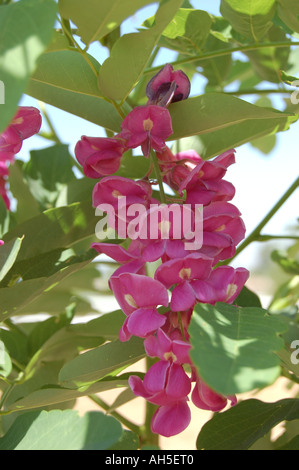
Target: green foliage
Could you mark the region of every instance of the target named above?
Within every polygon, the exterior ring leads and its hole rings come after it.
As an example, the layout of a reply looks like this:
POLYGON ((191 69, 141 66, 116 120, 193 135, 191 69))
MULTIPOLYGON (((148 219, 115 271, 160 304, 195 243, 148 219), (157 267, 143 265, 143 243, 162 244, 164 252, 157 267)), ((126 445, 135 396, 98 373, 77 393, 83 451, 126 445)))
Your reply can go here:
POLYGON ((198 371, 199 375, 212 389, 225 396, 245 392, 268 385, 273 383, 280 373, 279 361, 272 351, 279 351, 284 344, 278 335, 286 330, 285 322, 274 316, 269 316, 265 310, 255 307, 237 307, 219 303, 214 306, 197 304, 191 320, 190 332, 192 348, 190 355, 198 371))
POLYGON ((210 158, 219 154, 233 147, 280 130, 285 130, 298 118, 293 115, 279 112, 276 110, 253 105, 238 98, 228 95, 220 93, 209 93, 204 95, 188 99, 171 105, 170 110, 173 126, 174 134, 170 139, 180 139, 190 136, 199 135, 201 144, 201 154, 203 158, 210 158), (223 115, 220 110, 226 110, 223 115))
POLYGON ((47 47, 51 39, 56 13, 57 6, 53 0, 23 0, 20 2, 1 6, 0 21, 0 76, 5 88, 5 106, 1 108, 0 121, 0 131, 3 131, 9 123, 16 111, 18 103, 22 95, 25 91, 29 78, 35 69, 37 60, 47 47))
POLYGON ((135 33, 124 35, 116 42, 111 52, 111 56, 105 61, 99 72, 99 86, 101 91, 111 99, 122 101, 127 97, 140 78, 145 68, 153 50, 157 43, 163 31, 179 7, 182 0, 166 0, 160 7, 155 17, 155 22, 149 29, 135 33))
POLYGON ((19 417, 15 422, 6 435, 0 441, 0 449, 5 450, 101 450, 107 449, 115 443, 121 438, 123 432, 119 423, 113 418, 98 412, 90 412, 81 417, 74 410, 68 410, 60 411, 57 410, 48 412, 44 411, 28 413, 19 417))
POLYGON ((59 7, 62 18, 71 19, 77 26, 79 30, 78 32, 85 44, 89 44, 104 37, 110 33, 122 23, 127 18, 135 13, 135 11, 152 2, 154 0, 103 0, 99 2, 96 0, 86 0, 83 9, 81 0, 59 0, 59 7))
POLYGON ((233 408, 223 413, 217 415, 202 428, 197 440, 197 448, 208 450, 248 450, 254 442, 263 436, 276 425, 285 420, 289 421, 298 419, 299 403, 299 399, 287 399, 279 401, 275 403, 264 403, 258 400, 252 399, 242 402, 233 408))
POLYGON ((271 26, 273 17, 275 12, 275 0, 263 0, 244 2, 246 1, 230 0, 221 0, 221 14, 231 23, 233 27, 239 34, 252 41, 257 42, 265 37, 265 35, 271 26))

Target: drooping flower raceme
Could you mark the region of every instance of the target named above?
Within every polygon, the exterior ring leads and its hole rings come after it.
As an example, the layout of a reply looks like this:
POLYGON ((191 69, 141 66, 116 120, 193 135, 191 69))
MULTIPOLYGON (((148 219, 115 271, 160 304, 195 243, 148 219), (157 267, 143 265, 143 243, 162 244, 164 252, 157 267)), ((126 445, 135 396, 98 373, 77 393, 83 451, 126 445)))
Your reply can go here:
POLYGON ((157 360, 142 378, 132 375, 128 383, 135 394, 158 406, 151 423, 151 431, 168 437, 181 432, 189 425, 191 417, 189 406, 190 399, 199 408, 216 412, 236 403, 236 396, 225 397, 210 388, 200 377, 190 358, 189 326, 196 303, 234 303, 247 280, 249 273, 245 268, 234 268, 230 266, 217 266, 218 262, 230 259, 235 253, 237 244, 244 238, 245 228, 240 212, 231 202, 236 191, 231 183, 223 179, 230 165, 235 164, 235 150, 229 150, 209 161, 205 161, 192 149, 174 154, 166 143, 173 133, 171 115, 167 108, 170 104, 188 98, 191 83, 182 71, 175 71, 168 63, 149 82, 146 89, 148 100, 147 105, 135 107, 124 119, 119 133, 112 138, 100 138, 82 137, 76 148, 76 156, 86 176, 97 179, 93 193, 93 206, 107 214, 108 226, 113 229, 119 239, 126 239, 126 245, 102 242, 91 245, 94 249, 114 259, 119 265, 109 280, 109 285, 124 314, 124 322, 119 334, 120 341, 129 341, 132 336, 143 338, 146 355, 157 360), (116 175, 122 156, 126 151, 140 147, 144 157, 150 157, 155 151, 157 160, 151 160, 154 166, 159 165, 160 175, 159 187, 161 192, 161 180, 179 196, 175 203, 163 193, 160 201, 152 191, 152 168, 144 178, 137 181, 116 175), (200 220, 201 243, 198 243, 198 227, 195 220, 200 220), (189 229, 185 231, 185 214, 189 216, 189 229), (146 269, 150 266, 151 276, 146 269))

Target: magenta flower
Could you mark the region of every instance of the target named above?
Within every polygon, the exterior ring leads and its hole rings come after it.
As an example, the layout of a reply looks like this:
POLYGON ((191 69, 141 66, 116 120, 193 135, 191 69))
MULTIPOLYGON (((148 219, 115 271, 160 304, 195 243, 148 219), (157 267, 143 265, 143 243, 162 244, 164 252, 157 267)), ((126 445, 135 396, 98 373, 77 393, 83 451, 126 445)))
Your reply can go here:
MULTIPOLYGON (((145 263, 142 257, 142 250, 143 246, 137 241, 132 241, 128 249, 128 251, 120 245, 116 244, 104 243, 94 243, 90 246, 93 248, 100 254, 104 254, 115 260, 118 263, 122 265, 114 271, 112 277, 117 277, 123 273, 132 273, 146 275, 145 263)), ((109 286, 111 286, 111 278, 109 281, 109 286)))
POLYGON ((23 140, 28 138, 39 132, 42 123, 42 119, 39 110, 33 107, 19 107, 17 112, 7 129, 0 135, 0 161, 7 161, 12 162, 15 156, 21 149, 23 140))
POLYGON ((231 150, 210 161, 206 161, 202 160, 186 177, 182 182, 179 188, 179 194, 182 195, 185 189, 187 192, 186 203, 200 203, 207 205, 214 201, 227 201, 233 198, 236 190, 232 184, 222 179, 226 172, 228 166, 235 162, 235 150, 231 150))
POLYGON ((141 396, 150 402, 159 406, 152 419, 151 428, 152 432, 168 437, 175 435, 183 431, 189 425, 191 418, 190 411, 187 402, 191 387, 190 379, 185 372, 182 366, 170 361, 162 360, 152 366, 145 375, 143 381, 137 376, 131 376, 129 379, 129 384, 133 392, 137 396, 141 396))
POLYGON ((10 126, 19 133, 21 140, 24 140, 30 137, 39 132, 42 123, 42 119, 40 113, 38 109, 34 107, 19 107, 18 111, 11 123, 10 126))
POLYGON ((4 243, 4 241, 0 240, 0 245, 1 247, 4 243))
POLYGON ((156 105, 149 105, 147 106, 140 106, 133 109, 126 117, 122 123, 121 128, 122 130, 120 136, 126 140, 126 144, 128 148, 135 148, 141 146, 143 154, 148 157, 152 148, 160 153, 165 147, 165 140, 173 133, 171 117, 167 109, 156 105))
POLYGON ((182 70, 174 71, 172 65, 167 64, 147 83, 146 93, 150 104, 156 104, 162 106, 167 106, 171 103, 183 100, 189 97, 190 89, 190 81, 186 74, 182 70))
POLYGON ((237 245, 245 236, 246 229, 239 210, 233 205, 233 204, 222 201, 217 201, 203 207, 203 245, 200 252, 214 258, 214 265, 220 260, 228 259, 234 255, 237 245))
POLYGON ((21 150, 23 141, 28 138, 39 132, 42 123, 42 119, 39 110, 33 107, 19 107, 17 112, 7 129, 0 135, 0 195, 3 199, 8 211, 10 208, 10 201, 7 194, 7 190, 6 186, 9 173, 7 166, 8 164, 13 162, 16 154, 21 150))
POLYGON ((80 141, 76 144, 75 151, 76 158, 82 167, 85 175, 90 178, 98 178, 115 173, 119 169, 122 156, 125 150, 126 150, 125 143, 121 138, 117 136, 113 138, 102 138, 82 136, 80 141))
POLYGON ((93 206, 97 207, 101 204, 111 204, 116 209, 124 206, 126 207, 133 204, 143 204, 149 207, 152 191, 150 184, 144 181, 135 181, 119 176, 108 176, 101 179, 95 186, 93 192, 93 206))
POLYGON ((0 161, 0 195, 4 201, 5 205, 8 210, 10 209, 10 201, 7 192, 7 178, 9 174, 9 171, 5 163, 0 161))
POLYGON ((162 152, 157 154, 159 161, 160 166, 163 176, 163 181, 169 185, 174 190, 178 191, 182 183, 189 175, 192 171, 198 164, 202 162, 201 157, 193 150, 189 150, 184 152, 180 152, 174 155, 168 147, 162 152))
POLYGON ((155 335, 148 336, 145 340, 144 344, 147 355, 151 357, 158 357, 162 360, 171 360, 175 363, 181 364, 185 364, 190 363, 189 353, 191 345, 184 340, 181 333, 177 328, 176 332, 177 334, 171 337, 164 332, 164 327, 158 329, 155 335))
POLYGON ((235 406, 237 402, 236 396, 230 396, 226 397, 219 394, 212 390, 208 385, 204 383, 201 379, 197 378, 196 383, 191 395, 192 402, 199 408, 205 410, 216 412, 223 410, 227 405, 229 400, 231 402, 231 406, 235 406))
POLYGON ((128 234, 127 227, 129 223, 137 217, 136 210, 142 211, 145 213, 150 204, 152 191, 149 183, 142 181, 134 181, 126 178, 115 176, 103 177, 95 186, 93 192, 93 205, 102 211, 108 213, 108 218, 109 226, 117 231, 120 238, 127 238, 128 234))
POLYGON ((110 286, 120 306, 127 317, 121 330, 119 337, 121 341, 128 341, 132 335, 144 338, 165 324, 166 318, 156 310, 158 306, 168 306, 168 293, 165 287, 159 282, 149 277, 132 273, 124 273, 110 278, 110 286))
MULTIPOLYGON (((185 237, 191 230, 195 234, 195 223, 194 212, 186 206, 177 204, 155 204, 150 207, 143 215, 140 219, 138 235, 141 243, 144 245, 143 255, 143 259, 148 262, 152 262, 161 258, 165 261, 172 258, 177 258, 187 256, 188 252, 185 247, 185 237), (189 221, 188 225, 185 220, 189 221)), ((131 238, 135 235, 128 226, 128 234, 131 238)))
POLYGON ((18 131, 11 126, 10 125, 0 136, 0 162, 12 162, 15 156, 20 150, 22 146, 22 140, 18 131))
POLYGON ((128 249, 127 250, 119 244, 111 243, 94 243, 90 246, 93 248, 100 254, 104 254, 115 260, 118 264, 125 264, 133 260, 138 260, 141 256, 141 249, 142 247, 138 241, 132 241, 128 249))
POLYGON ((209 277, 204 280, 196 280, 192 282, 192 287, 199 302, 213 304, 217 302, 233 303, 241 291, 249 276, 248 270, 244 268, 234 268, 230 266, 221 266, 214 269, 209 277))
POLYGON ((167 262, 158 267, 155 274, 155 278, 163 284, 168 289, 173 286, 175 286, 172 292, 170 307, 174 312, 184 311, 190 309, 195 305, 197 298, 197 293, 193 288, 193 283, 197 280, 205 280, 210 276, 212 267, 213 260, 204 255, 198 253, 194 253, 187 256, 183 259, 174 259, 167 262))

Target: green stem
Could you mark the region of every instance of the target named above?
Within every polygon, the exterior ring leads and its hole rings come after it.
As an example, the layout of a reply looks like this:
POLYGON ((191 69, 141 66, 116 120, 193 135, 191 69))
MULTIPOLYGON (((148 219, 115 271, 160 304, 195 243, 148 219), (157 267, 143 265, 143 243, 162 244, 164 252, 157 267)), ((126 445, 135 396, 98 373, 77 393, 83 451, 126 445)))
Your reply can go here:
MULTIPOLYGON (((235 52, 243 52, 252 51, 265 48, 277 48, 294 46, 299 45, 298 41, 292 41, 288 42, 277 42, 258 44, 253 44, 245 46, 237 47, 215 51, 213 52, 205 53, 199 56, 194 56, 186 58, 180 59, 169 63, 173 66, 178 66, 189 63, 211 59, 224 56, 229 55, 235 52)), ((144 74, 150 74, 157 71, 161 69, 161 65, 144 70, 144 74)))
POLYGON ((110 100, 110 102, 115 108, 118 113, 123 120, 125 117, 125 115, 121 108, 121 105, 117 105, 119 104, 113 100, 110 100))
POLYGON ((263 235, 259 235, 256 240, 256 241, 263 242, 269 241, 275 239, 284 239, 289 240, 287 239, 294 240, 299 240, 299 236, 291 235, 275 235, 265 234, 263 235))
POLYGON ((230 259, 220 264, 227 264, 240 254, 248 245, 255 241, 258 241, 258 239, 261 235, 261 231, 264 227, 269 221, 276 213, 299 186, 299 176, 273 207, 266 215, 263 219, 251 233, 238 248, 234 256, 230 259))
POLYGON ((62 143, 53 125, 46 109, 46 107, 44 103, 40 101, 39 100, 39 105, 43 114, 44 117, 48 125, 51 132, 51 141, 52 139, 55 143, 60 144, 62 143))
MULTIPOLYGON (((159 435, 157 434, 153 434, 151 430, 151 424, 152 418, 157 408, 157 406, 153 404, 148 401, 146 401, 146 413, 144 426, 142 436, 142 445, 149 444, 158 446, 159 444, 159 435)), ((146 361, 146 369, 149 370, 149 369, 156 361, 153 359, 147 356, 146 361)))
POLYGON ((140 427, 136 425, 117 412, 115 411, 110 411, 110 406, 96 395, 89 395, 88 398, 90 399, 99 406, 103 409, 110 415, 114 417, 129 429, 135 433, 139 436, 140 434, 140 427))
POLYGON ((5 391, 4 391, 0 401, 0 412, 4 406, 5 402, 9 395, 12 391, 16 384, 16 382, 12 382, 12 384, 11 382, 5 391))
POLYGON ((95 75, 97 78, 98 76, 98 72, 86 53, 86 51, 82 49, 74 38, 72 34, 71 29, 66 26, 63 21, 59 17, 57 18, 60 23, 62 28, 65 35, 68 39, 70 44, 78 50, 91 69, 95 75))
POLYGON ((160 170, 158 159, 155 152, 152 149, 151 152, 151 158, 156 177, 157 180, 159 185, 160 195, 161 202, 166 204, 166 198, 163 186, 163 182, 160 170))
POLYGON ((67 35, 66 36, 70 46, 72 46, 74 45, 73 38, 73 32, 70 25, 70 21, 67 19, 63 18, 61 19, 62 27, 62 31, 66 31, 67 30, 69 34, 67 35))
POLYGON ((256 89, 251 89, 249 90, 245 90, 229 91, 224 91, 225 94, 232 95, 240 96, 241 95, 245 95, 258 94, 256 95, 263 94, 290 94, 290 92, 289 90, 273 89, 262 89, 264 90, 256 89))

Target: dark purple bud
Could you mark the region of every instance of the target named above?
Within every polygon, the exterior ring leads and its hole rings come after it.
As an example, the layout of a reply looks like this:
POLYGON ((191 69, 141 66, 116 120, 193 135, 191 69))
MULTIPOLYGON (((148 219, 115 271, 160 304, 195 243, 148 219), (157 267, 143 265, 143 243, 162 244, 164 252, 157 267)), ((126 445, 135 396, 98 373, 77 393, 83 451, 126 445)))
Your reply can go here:
POLYGON ((167 107, 171 103, 183 100, 189 97, 190 89, 190 81, 186 74, 180 70, 174 71, 172 65, 167 64, 147 83, 146 94, 149 100, 149 104, 155 104, 160 106, 167 107))

